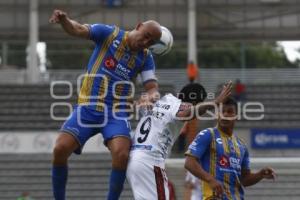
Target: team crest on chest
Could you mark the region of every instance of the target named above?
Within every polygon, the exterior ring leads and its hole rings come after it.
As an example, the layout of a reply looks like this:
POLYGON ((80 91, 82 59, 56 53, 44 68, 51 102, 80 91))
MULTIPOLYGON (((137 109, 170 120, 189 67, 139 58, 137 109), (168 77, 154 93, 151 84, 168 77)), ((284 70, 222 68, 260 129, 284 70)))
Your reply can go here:
POLYGON ((122 58, 122 61, 127 62, 129 61, 130 57, 131 56, 127 53, 125 53, 122 58))

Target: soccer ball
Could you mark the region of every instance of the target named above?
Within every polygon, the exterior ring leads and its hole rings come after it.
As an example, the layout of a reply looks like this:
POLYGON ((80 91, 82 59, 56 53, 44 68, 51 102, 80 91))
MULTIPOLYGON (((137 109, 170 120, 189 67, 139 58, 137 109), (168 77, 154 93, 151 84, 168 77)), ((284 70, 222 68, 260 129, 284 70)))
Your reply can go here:
POLYGON ((159 41, 153 45, 149 47, 149 49, 153 54, 158 55, 162 55, 166 54, 171 50, 173 43, 173 38, 172 34, 166 27, 162 26, 161 27, 162 34, 161 37, 159 41))

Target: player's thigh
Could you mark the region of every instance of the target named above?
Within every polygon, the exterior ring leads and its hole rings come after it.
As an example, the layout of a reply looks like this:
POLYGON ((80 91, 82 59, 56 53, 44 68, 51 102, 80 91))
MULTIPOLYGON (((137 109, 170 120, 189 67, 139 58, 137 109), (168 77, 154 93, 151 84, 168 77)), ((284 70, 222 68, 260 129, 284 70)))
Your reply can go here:
POLYGON ((126 119, 122 120, 113 118, 109 118, 108 122, 104 128, 102 128, 102 133, 104 140, 105 144, 107 145, 112 154, 112 155, 117 154, 117 155, 123 152, 126 152, 128 158, 128 156, 131 143, 130 130, 130 126, 127 120, 126 119))
POLYGON ((134 197, 135 200, 140 200, 157 199, 156 188, 154 173, 152 167, 146 165, 140 161, 134 161, 130 160, 128 164, 127 169, 127 178, 132 190, 134 197))
POLYGON ((69 138, 73 137, 73 141, 75 140, 77 144, 77 148, 73 149, 73 150, 76 154, 80 154, 84 145, 89 138, 100 132, 100 128, 98 126, 97 128, 97 123, 100 119, 92 114, 87 110, 86 109, 81 107, 76 107, 78 108, 75 108, 71 115, 65 122, 62 126, 60 130, 60 131, 65 134, 61 134, 61 137, 67 137, 62 135, 69 135, 69 138))
MULTIPOLYGON (((158 174, 160 174, 156 172, 158 169, 155 170, 155 166, 147 164, 147 162, 138 161, 134 160, 130 160, 128 164, 127 171, 127 178, 132 190, 135 200, 147 200, 151 199, 164 200, 168 200, 169 198, 169 193, 166 178, 162 173, 165 173, 162 171, 159 176, 158 174)), ((160 167, 159 170, 161 171, 160 167)))
POLYGON ((104 140, 105 143, 108 143, 110 139, 111 140, 118 137, 124 137, 129 139, 129 140, 131 139, 130 135, 131 127, 130 129, 130 124, 126 118, 122 119, 117 119, 113 117, 109 117, 111 118, 108 118, 108 122, 106 124, 102 129, 102 133, 104 140))

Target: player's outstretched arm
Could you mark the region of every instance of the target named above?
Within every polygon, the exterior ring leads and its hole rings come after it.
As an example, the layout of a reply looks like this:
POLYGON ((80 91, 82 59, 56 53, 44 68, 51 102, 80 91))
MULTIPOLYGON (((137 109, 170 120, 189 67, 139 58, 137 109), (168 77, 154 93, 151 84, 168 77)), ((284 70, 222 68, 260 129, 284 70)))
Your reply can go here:
POLYGON ((186 155, 185 166, 185 168, 195 176, 202 180, 207 182, 210 186, 211 188, 218 197, 222 197, 224 190, 222 184, 217 180, 210 174, 205 171, 199 163, 196 157, 190 156, 191 155, 186 155))
POLYGON ((223 86, 221 93, 216 97, 214 101, 201 103, 196 106, 196 108, 195 112, 197 112, 199 116, 200 116, 206 113, 207 110, 215 108, 215 109, 221 104, 231 95, 232 87, 232 81, 230 81, 224 85, 223 86))
POLYGON ((276 175, 273 169, 269 167, 265 167, 256 173, 252 173, 251 171, 247 169, 248 170, 242 170, 242 174, 241 181, 244 187, 253 185, 257 183, 263 179, 271 179, 275 180, 276 176, 276 175))
POLYGON ((230 81, 224 85, 223 86, 221 93, 218 95, 219 96, 215 98, 214 103, 218 105, 224 102, 231 94, 233 85, 232 81, 230 81))
POLYGON ((55 9, 57 10, 54 10, 49 20, 50 23, 56 23, 61 24, 61 25, 66 32, 70 35, 82 38, 88 39, 89 37, 89 29, 87 25, 80 24, 80 23, 75 21, 75 20, 70 19, 67 15, 67 13, 61 10, 55 9))

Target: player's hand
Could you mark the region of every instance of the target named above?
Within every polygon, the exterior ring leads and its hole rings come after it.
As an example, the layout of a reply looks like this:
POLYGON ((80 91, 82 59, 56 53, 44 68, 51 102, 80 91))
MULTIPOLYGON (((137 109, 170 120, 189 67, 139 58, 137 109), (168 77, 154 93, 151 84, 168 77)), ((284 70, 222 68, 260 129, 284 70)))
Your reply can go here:
POLYGON ((232 88, 233 86, 232 81, 230 81, 224 85, 223 84, 223 88, 221 92, 217 98, 216 96, 215 102, 218 106, 221 102, 222 104, 231 94, 232 88))
POLYGON ((50 18, 49 19, 49 23, 59 23, 63 20, 67 18, 67 16, 66 12, 65 12, 61 10, 55 9, 57 10, 54 10, 50 18))
POLYGON ((142 94, 139 100, 135 102, 136 106, 139 108, 148 110, 152 110, 153 106, 153 102, 150 99, 148 94, 146 93, 147 94, 142 94))
POLYGON ((152 92, 151 94, 147 93, 142 94, 138 101, 137 100, 136 104, 138 107, 147 108, 147 110, 152 110, 153 106, 156 101, 160 99, 160 93, 156 92, 152 92))
POLYGON ((219 198, 221 198, 223 196, 224 190, 224 189, 221 183, 215 179, 212 179, 212 180, 208 182, 210 186, 214 192, 214 196, 215 196, 219 198))
POLYGON ((275 172, 272 168, 268 167, 266 167, 260 170, 260 175, 261 173, 262 178, 267 179, 271 179, 275 180, 276 176, 275 172))

